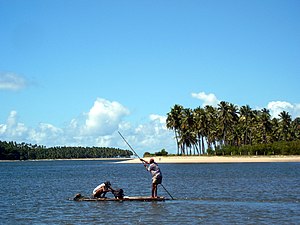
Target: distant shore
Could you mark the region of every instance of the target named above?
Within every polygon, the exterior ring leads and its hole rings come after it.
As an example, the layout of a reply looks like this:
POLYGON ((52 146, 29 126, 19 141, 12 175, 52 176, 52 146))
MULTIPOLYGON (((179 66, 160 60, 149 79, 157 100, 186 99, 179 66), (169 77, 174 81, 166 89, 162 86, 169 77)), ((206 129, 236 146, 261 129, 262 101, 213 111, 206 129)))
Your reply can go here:
POLYGON ((125 161, 133 159, 131 158, 74 158, 70 159, 38 159, 22 160, 0 160, 0 162, 12 162, 29 161, 67 161, 71 160, 78 161, 94 161, 98 160, 105 161, 125 161))
MULTIPOLYGON (((151 157, 158 163, 255 163, 260 162, 264 163, 271 162, 300 162, 300 155, 282 156, 284 155, 277 155, 273 156, 164 156, 146 157, 142 159, 149 161, 151 157)), ((27 160, 23 161, 53 161, 74 160, 87 160, 115 161, 115 163, 142 163, 138 158, 75 158, 73 159, 49 159, 27 160)), ((19 162, 23 160, 0 160, 0 162, 19 162)))
MULTIPOLYGON (((158 163, 249 163, 254 162, 252 163, 260 162, 264 163, 271 162, 300 162, 300 156, 158 156, 156 157, 151 157, 158 163)), ((123 160, 117 163, 141 163, 141 162, 138 158, 134 158, 134 159, 123 160)), ((150 157, 145 157, 147 158, 143 158, 144 160, 149 161, 150 157)))

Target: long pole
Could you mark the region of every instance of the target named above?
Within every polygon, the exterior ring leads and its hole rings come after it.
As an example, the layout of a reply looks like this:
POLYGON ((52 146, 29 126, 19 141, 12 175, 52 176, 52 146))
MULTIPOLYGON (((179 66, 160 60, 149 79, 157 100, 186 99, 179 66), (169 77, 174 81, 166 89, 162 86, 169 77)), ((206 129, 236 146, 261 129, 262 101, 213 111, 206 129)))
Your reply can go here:
MULTIPOLYGON (((119 134, 125 142, 129 147, 135 154, 141 161, 141 158, 139 156, 131 146, 126 140, 120 132, 118 131, 119 134)), ((167 189, 165 188, 163 184, 161 184, 161 185, 171 198, 173 201, 174 199, 167 189)))
POLYGON ((159 185, 161 185, 171 198, 173 201, 174 199, 167 189, 166 189, 162 183, 159 185))
POLYGON ((125 142, 135 154, 139 159, 141 159, 137 153, 135 151, 130 145, 119 131, 118 132, 119 134, 125 142))

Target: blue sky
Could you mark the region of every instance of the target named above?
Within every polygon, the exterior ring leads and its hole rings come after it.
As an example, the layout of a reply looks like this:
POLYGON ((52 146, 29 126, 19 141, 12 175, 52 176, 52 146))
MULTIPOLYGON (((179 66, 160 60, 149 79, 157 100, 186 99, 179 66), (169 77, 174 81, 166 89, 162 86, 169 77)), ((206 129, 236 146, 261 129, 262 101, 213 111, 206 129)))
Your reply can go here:
POLYGON ((165 129, 165 116, 176 103, 192 108, 209 104, 215 105, 220 101, 227 101, 240 106, 248 104, 254 109, 269 108, 273 116, 283 110, 288 111, 294 118, 300 116, 299 84, 300 80, 300 2, 291 0, 237 1, 208 1, 200 0, 180 1, 172 0, 158 1, 140 0, 124 1, 78 0, 66 1, 46 0, 40 1, 0 0, 0 140, 34 143, 50 146, 60 145, 105 146, 127 148, 117 131, 121 131, 138 153, 159 151, 164 148, 171 153, 176 153, 172 132, 165 129))

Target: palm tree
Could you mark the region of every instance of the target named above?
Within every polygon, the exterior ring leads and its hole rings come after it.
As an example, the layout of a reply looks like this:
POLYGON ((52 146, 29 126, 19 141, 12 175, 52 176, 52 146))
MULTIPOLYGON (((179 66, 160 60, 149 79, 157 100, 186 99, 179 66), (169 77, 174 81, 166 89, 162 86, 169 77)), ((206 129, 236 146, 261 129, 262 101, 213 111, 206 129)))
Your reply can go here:
POLYGON ((249 139, 249 135, 251 131, 250 128, 251 121, 253 117, 253 112, 250 106, 248 105, 240 107, 240 116, 239 121, 241 125, 241 127, 243 134, 243 144, 245 145, 249 144, 250 140, 249 139))
POLYGON ((221 129, 221 134, 223 139, 222 142, 223 145, 227 145, 228 143, 228 134, 232 131, 235 124, 237 123, 238 119, 238 114, 237 106, 236 106, 231 103, 221 101, 218 106, 220 127, 221 129))
POLYGON ((197 142, 196 133, 194 130, 195 125, 194 121, 193 112, 192 110, 188 108, 184 108, 182 112, 181 124, 180 129, 180 135, 181 133, 180 139, 181 137, 180 142, 182 150, 182 154, 185 154, 186 150, 185 152, 186 149, 188 154, 188 149, 190 150, 190 154, 191 154, 191 150, 193 146, 194 148, 197 142))
POLYGON ((273 118, 271 121, 272 126, 271 141, 272 142, 276 142, 280 140, 280 135, 279 120, 277 118, 273 118))
POLYGON ((192 154, 192 149, 199 154, 206 152, 205 145, 206 140, 208 149, 217 151, 218 148, 227 145, 235 146, 271 143, 281 141, 300 140, 300 118, 296 118, 293 122, 289 113, 284 111, 279 114, 279 119, 275 118, 271 119, 270 113, 268 109, 256 110, 252 110, 248 104, 239 108, 234 104, 223 101, 219 103, 218 107, 208 106, 204 108, 198 107, 194 110, 186 108, 180 105, 175 105, 167 115, 167 128, 174 130, 177 146, 177 154, 192 154))
POLYGON ((207 120, 207 131, 206 136, 208 148, 212 149, 212 144, 216 150, 218 138, 218 112, 216 108, 212 106, 207 105, 206 107, 205 105, 205 113, 207 120))
POLYGON ((268 142, 267 139, 267 135, 272 132, 272 128, 271 119, 270 121, 271 116, 269 112, 270 111, 265 108, 264 107, 261 111, 259 118, 260 127, 261 129, 262 135, 261 140, 262 138, 262 143, 266 144, 268 142))
MULTIPOLYGON (((200 153, 204 154, 205 150, 204 139, 204 137, 207 137, 208 129, 208 123, 205 111, 203 108, 199 107, 195 108, 197 109, 194 109, 193 113, 195 124, 195 131, 197 135, 198 142, 198 146, 200 150, 200 153)), ((199 155, 199 150, 198 153, 199 155)))
POLYGON ((300 140, 300 117, 296 117, 298 118, 294 119, 291 125, 292 126, 293 140, 300 140))
POLYGON ((284 111, 279 114, 280 119, 279 122, 281 133, 281 137, 283 141, 288 141, 290 139, 291 127, 291 121, 292 121, 291 117, 288 112, 284 111))
POLYGON ((229 126, 230 130, 230 137, 231 145, 235 145, 239 143, 240 141, 240 130, 238 126, 239 115, 238 108, 237 106, 231 103, 229 105, 229 111, 231 118, 231 122, 230 120, 231 126, 229 126))
POLYGON ((176 104, 172 109, 171 107, 171 112, 170 112, 167 114, 166 125, 167 128, 170 129, 174 130, 174 133, 177 145, 177 155, 179 155, 179 141, 178 139, 180 135, 180 123, 182 115, 183 107, 183 106, 176 104))

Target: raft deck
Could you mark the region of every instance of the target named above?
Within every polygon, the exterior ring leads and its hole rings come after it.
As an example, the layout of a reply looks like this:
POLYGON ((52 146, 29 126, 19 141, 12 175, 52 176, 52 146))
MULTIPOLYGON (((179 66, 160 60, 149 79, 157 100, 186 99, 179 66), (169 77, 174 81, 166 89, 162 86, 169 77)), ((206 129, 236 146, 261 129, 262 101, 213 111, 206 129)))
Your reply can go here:
POLYGON ((81 196, 83 197, 75 197, 74 200, 77 201, 138 201, 151 202, 162 201, 169 200, 169 199, 164 197, 160 197, 154 198, 146 196, 139 196, 131 197, 125 196, 125 197, 121 199, 115 198, 93 198, 85 197, 81 196))

